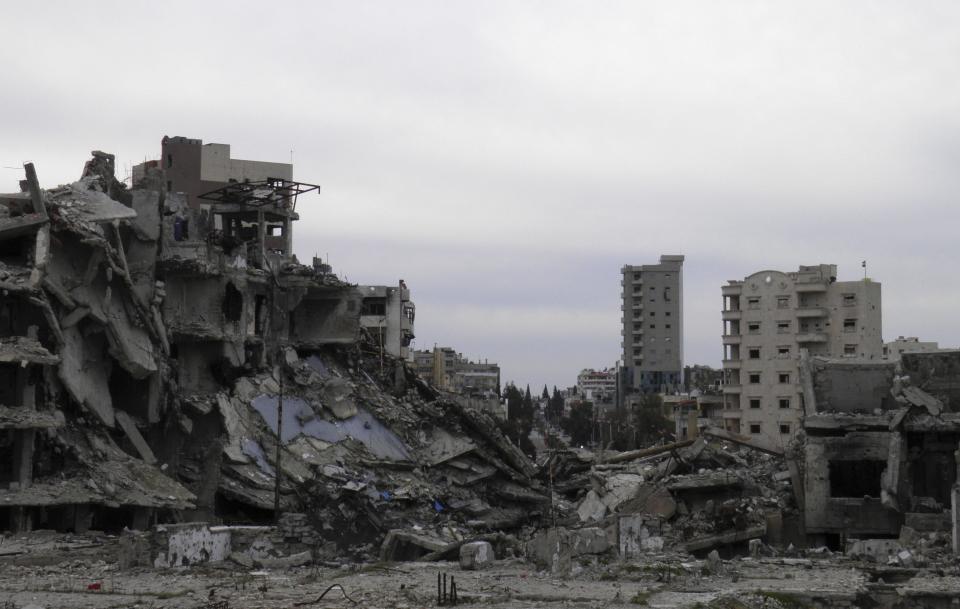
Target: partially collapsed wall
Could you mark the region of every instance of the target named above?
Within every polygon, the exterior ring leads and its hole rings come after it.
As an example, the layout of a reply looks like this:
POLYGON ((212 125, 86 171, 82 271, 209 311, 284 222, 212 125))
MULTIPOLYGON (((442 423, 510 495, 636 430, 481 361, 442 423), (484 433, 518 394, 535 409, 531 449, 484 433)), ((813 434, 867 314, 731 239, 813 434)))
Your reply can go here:
POLYGON ((385 357, 360 327, 361 293, 318 261, 305 267, 288 250, 299 184, 283 180, 228 185, 203 205, 186 205, 183 196, 165 191, 159 173, 148 173, 130 190, 113 178, 113 156, 96 151, 78 183, 42 191, 30 164, 20 192, 0 197, 0 386, 0 529, 52 528, 62 530, 144 528, 153 523, 189 522, 264 523, 273 521, 277 501, 281 511, 301 513, 319 534, 316 544, 349 544, 358 551, 368 551, 394 529, 397 552, 418 555, 456 539, 457 532, 403 533, 411 523, 429 523, 441 512, 456 513, 459 526, 477 531, 520 526, 538 516, 547 499, 526 456, 504 438, 491 418, 445 398, 411 374, 401 360, 385 357))

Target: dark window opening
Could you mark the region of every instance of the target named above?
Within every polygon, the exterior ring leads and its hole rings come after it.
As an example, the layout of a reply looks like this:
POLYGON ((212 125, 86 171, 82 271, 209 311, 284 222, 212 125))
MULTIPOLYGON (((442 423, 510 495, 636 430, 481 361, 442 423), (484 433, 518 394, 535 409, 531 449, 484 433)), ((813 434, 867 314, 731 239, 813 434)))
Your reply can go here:
POLYGON ((166 159, 166 167, 170 169, 173 165, 173 155, 169 153, 168 152, 166 159))
POLYGON ((869 497, 880 498, 881 477, 886 465, 885 461, 864 460, 860 461, 829 461, 830 496, 837 498, 858 498, 869 497))
POLYGON ((243 306, 243 297, 241 293, 233 284, 228 282, 226 286, 222 306, 222 310, 226 321, 238 324, 242 316, 243 306))
POLYGON ((757 398, 751 398, 749 401, 749 405, 751 409, 759 409, 761 406, 761 400, 757 398))
POLYGON ((759 359, 760 357, 760 349, 758 348, 752 348, 748 351, 749 355, 749 359, 759 359))
POLYGON ((266 312, 266 296, 262 295, 257 295, 255 298, 255 335, 259 336, 263 336, 264 333, 266 312))
POLYGON ((368 298, 363 301, 361 312, 361 315, 368 316, 386 316, 386 302, 384 298, 368 298))
POLYGON ((757 423, 753 423, 749 425, 750 430, 750 434, 760 434, 761 432, 761 425, 757 423))

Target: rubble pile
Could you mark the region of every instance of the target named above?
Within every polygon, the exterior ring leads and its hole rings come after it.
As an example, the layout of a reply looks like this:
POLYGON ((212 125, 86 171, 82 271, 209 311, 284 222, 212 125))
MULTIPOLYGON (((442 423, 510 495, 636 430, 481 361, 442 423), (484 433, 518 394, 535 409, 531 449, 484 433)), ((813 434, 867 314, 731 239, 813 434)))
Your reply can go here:
MULTIPOLYGON (((348 552, 351 558, 413 559, 483 533, 516 529, 537 519, 550 499, 533 476, 535 468, 528 458, 505 438, 489 415, 462 406, 453 398, 444 398, 409 372, 401 361, 390 358, 383 374, 376 358, 364 357, 363 343, 356 349, 336 348, 313 352, 302 358, 290 350, 284 358, 283 412, 281 426, 282 510, 302 511, 317 533, 318 544, 331 560, 348 552)), ((226 420, 219 491, 240 505, 262 510, 272 510, 280 381, 273 374, 263 374, 238 378, 232 392, 221 392, 212 398, 226 420)))
POLYGON ((796 518, 797 508, 789 473, 782 457, 750 450, 733 451, 723 440, 700 437, 694 440, 619 454, 594 462, 572 450, 552 455, 545 468, 573 476, 565 482, 553 484, 559 499, 555 506, 558 525, 570 528, 597 527, 608 530, 612 539, 619 539, 621 554, 629 555, 635 551, 658 551, 664 548, 697 553, 726 545, 780 534, 767 528, 779 528, 784 518, 796 518))

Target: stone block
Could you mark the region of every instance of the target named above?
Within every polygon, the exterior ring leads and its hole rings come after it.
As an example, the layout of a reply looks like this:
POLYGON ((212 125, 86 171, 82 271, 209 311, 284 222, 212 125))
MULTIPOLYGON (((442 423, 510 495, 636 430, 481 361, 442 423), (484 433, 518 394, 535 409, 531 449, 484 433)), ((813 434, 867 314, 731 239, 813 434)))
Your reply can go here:
POLYGON ((459 560, 461 568, 467 570, 477 570, 486 568, 490 566, 495 558, 493 547, 489 542, 485 541, 468 542, 460 547, 460 551, 459 560))

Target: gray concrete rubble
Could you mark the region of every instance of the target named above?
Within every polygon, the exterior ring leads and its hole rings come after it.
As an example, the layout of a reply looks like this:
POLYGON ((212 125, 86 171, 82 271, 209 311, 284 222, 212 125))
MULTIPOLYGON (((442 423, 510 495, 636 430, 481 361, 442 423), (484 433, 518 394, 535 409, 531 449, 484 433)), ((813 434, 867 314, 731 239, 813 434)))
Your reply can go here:
MULTIPOLYGON (((115 180, 113 156, 96 150, 76 183, 44 190, 28 163, 21 193, 0 195, 0 532, 0 608, 134 606, 227 608, 313 605, 339 584, 339 601, 372 607, 433 606, 438 582, 456 578, 459 601, 493 607, 558 605, 576 607, 953 607, 960 589, 960 351, 903 353, 897 361, 797 359, 804 413, 801 431, 786 444, 706 426, 690 437, 624 452, 588 451, 553 444, 534 459, 509 439, 491 409, 432 385, 400 356, 412 336, 413 306, 402 280, 394 292, 349 284, 320 259, 304 266, 291 252, 297 197, 319 187, 284 177, 252 181, 211 182, 177 174, 196 190, 179 193, 157 161, 140 165, 132 188, 115 180), (382 329, 379 315, 402 325, 382 329)), ((198 140, 164 139, 178 151, 201 145, 198 140)))

